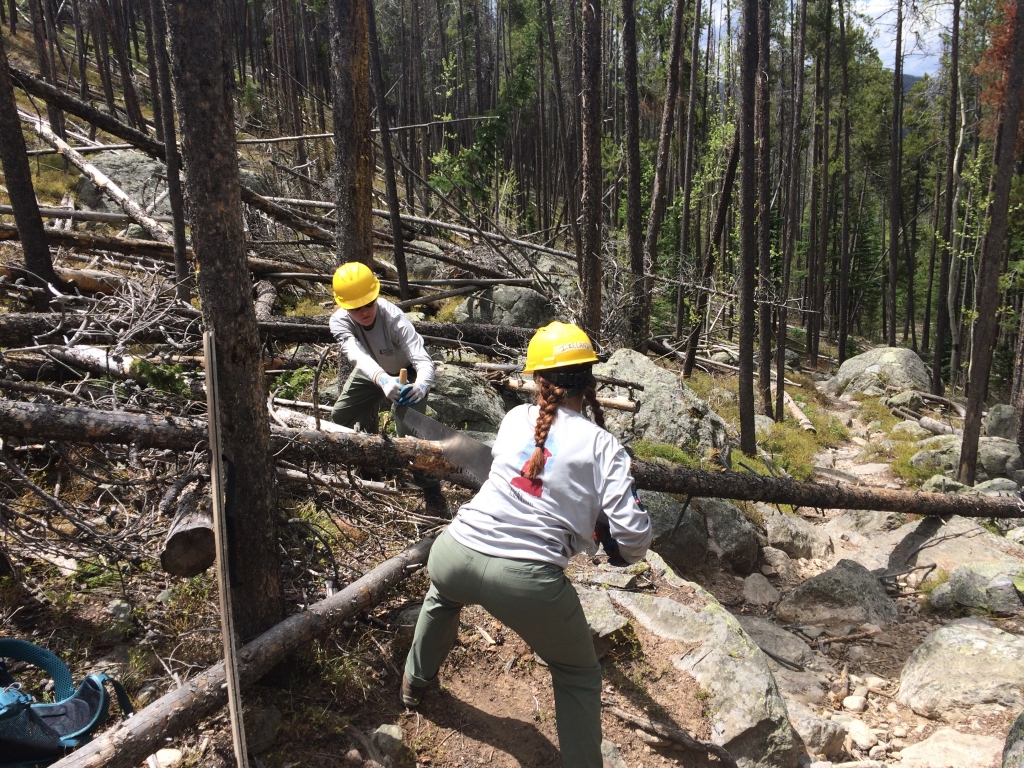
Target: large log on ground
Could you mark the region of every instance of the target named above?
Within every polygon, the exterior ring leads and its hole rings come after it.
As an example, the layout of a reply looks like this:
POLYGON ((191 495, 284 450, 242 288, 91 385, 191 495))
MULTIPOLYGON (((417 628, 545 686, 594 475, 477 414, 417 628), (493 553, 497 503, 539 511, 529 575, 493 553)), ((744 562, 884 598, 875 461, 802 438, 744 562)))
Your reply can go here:
MULTIPOLYGON (((744 473, 717 472, 656 465, 634 459, 632 472, 639 488, 704 497, 782 503, 806 507, 857 509, 990 518, 1016 518, 1023 515, 1015 498, 894 491, 855 486, 796 481, 744 473)), ((52 439, 83 442, 132 443, 141 446, 189 450, 206 441, 206 425, 204 420, 77 408, 0 400, 0 436, 17 437, 39 441, 52 439)), ((411 438, 386 439, 368 434, 329 433, 279 428, 271 428, 272 449, 283 458, 340 463, 351 466, 387 470, 408 469, 435 476, 452 477, 460 469, 445 459, 439 443, 411 438)))
POLYGON ((203 572, 215 563, 216 551, 210 505, 206 494, 200 494, 200 484, 196 483, 184 491, 178 503, 175 517, 168 531, 160 556, 161 566, 167 572, 178 577, 191 577, 203 572))
MULTIPOLYGON (((82 748, 54 764, 54 768, 135 768, 169 739, 225 704, 227 699, 225 668, 220 662, 104 733, 82 748)), ((338 593, 283 621, 244 646, 238 653, 240 682, 244 686, 251 685, 265 675, 291 652, 337 626, 350 617, 379 603, 390 589, 425 564, 433 539, 425 539, 385 562, 338 593)))

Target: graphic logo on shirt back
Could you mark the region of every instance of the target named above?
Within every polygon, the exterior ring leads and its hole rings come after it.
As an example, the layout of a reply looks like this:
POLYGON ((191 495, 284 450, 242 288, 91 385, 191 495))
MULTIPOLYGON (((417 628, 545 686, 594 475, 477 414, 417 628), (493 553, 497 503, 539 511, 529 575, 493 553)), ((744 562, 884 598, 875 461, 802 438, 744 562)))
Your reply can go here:
MULTIPOLYGON (((522 491, 536 498, 541 498, 543 491, 543 481, 541 476, 532 479, 525 476, 526 470, 536 444, 531 440, 521 454, 523 462, 519 476, 513 477, 510 483, 512 487, 522 491)), ((544 448, 544 453, 546 461, 542 474, 550 467, 553 460, 558 451, 558 444, 551 439, 550 434, 544 448)))

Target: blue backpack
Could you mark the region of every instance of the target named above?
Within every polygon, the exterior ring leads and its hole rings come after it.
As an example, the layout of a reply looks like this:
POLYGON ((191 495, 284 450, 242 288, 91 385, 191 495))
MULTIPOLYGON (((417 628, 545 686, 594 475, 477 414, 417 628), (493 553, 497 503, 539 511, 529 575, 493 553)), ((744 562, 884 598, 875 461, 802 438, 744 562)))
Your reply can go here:
POLYGON ((10 674, 5 663, 0 659, 0 768, 43 768, 90 740, 92 736, 107 721, 110 699, 103 683, 109 682, 114 689, 123 718, 135 712, 122 685, 103 674, 90 674, 76 690, 69 669, 56 655, 27 641, 15 639, 0 639, 0 657, 29 663, 45 671, 53 679, 55 703, 40 703, 24 692, 10 674))

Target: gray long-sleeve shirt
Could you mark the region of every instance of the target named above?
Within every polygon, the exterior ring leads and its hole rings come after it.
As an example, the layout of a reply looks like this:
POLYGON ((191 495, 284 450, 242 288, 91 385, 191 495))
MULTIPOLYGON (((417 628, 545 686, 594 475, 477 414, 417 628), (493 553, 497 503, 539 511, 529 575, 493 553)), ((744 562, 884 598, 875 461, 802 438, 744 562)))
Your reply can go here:
POLYGON ((634 495, 629 456, 615 437, 573 410, 559 408, 545 444, 548 459, 540 476, 530 481, 521 474, 534 449, 534 426, 538 410, 536 406, 521 405, 505 414, 492 450, 493 461, 487 481, 474 499, 462 506, 448 530, 455 539, 471 549, 491 556, 545 562, 565 567, 572 556, 591 548, 597 516, 603 512, 608 518, 612 536, 618 540, 620 554, 630 563, 643 558, 652 539, 651 520, 634 495))
POLYGON ((378 298, 376 319, 372 328, 366 329, 354 320, 347 310, 340 308, 331 315, 329 325, 332 333, 350 362, 373 382, 382 371, 396 377, 402 368, 415 368, 417 382, 426 385, 428 389, 433 386, 435 373, 433 362, 425 350, 423 340, 409 320, 400 309, 386 300, 378 298))

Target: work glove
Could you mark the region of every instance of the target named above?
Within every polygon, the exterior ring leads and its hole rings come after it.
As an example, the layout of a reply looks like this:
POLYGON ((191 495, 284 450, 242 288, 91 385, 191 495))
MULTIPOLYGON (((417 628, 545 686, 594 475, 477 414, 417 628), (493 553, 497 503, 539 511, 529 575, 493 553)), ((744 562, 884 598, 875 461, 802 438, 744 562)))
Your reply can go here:
POLYGON ((401 406, 407 406, 414 405, 422 401, 426 398, 428 391, 426 384, 414 383, 405 385, 402 389, 397 403, 401 406))
POLYGON ((612 537, 607 519, 599 519, 594 530, 594 540, 601 544, 609 558, 608 564, 615 567, 624 567, 630 564, 621 556, 617 541, 612 537))
POLYGON ((403 387, 398 378, 390 375, 385 372, 381 372, 376 377, 375 382, 381 389, 386 397, 393 402, 398 402, 403 387))

